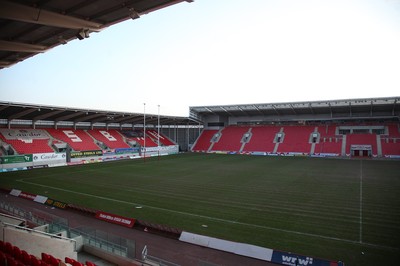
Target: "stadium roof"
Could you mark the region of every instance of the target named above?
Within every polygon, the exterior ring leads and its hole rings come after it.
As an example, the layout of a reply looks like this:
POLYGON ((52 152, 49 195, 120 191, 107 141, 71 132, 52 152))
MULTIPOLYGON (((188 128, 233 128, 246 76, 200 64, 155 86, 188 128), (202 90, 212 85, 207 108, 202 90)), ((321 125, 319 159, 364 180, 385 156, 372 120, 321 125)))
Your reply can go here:
MULTIPOLYGON (((11 66, 35 55, 44 52, 61 44, 65 44, 74 39, 83 39, 88 38, 90 33, 94 32, 98 32, 112 25, 126 20, 139 18, 141 14, 146 14, 165 7, 185 1, 183 0, 89 0, 18 0, 10 1, 0 0, 0 69, 11 66)), ((186 2, 193 2, 193 0, 186 0, 186 2)))
MULTIPOLYGON (((50 106, 5 102, 0 102, 0 125, 10 125, 21 124, 26 125, 26 123, 21 123, 21 121, 25 121, 34 126, 39 122, 44 121, 49 121, 57 123, 64 122, 69 122, 74 124, 85 123, 96 124, 96 123, 108 125, 121 125, 128 124, 132 125, 143 124, 144 120, 144 113, 117 112, 113 111, 97 110, 83 109, 63 107, 50 106)), ((188 126, 199 126, 199 121, 186 117, 169 116, 154 114, 146 114, 146 124, 151 125, 158 125, 158 118, 160 121, 160 125, 172 125, 177 126, 181 125, 188 126)))
POLYGON ((190 117, 203 121, 205 117, 209 116, 248 117, 254 116, 273 117, 276 121, 280 116, 283 120, 287 117, 291 116, 312 118, 324 115, 325 118, 336 119, 350 119, 361 118, 365 119, 372 118, 395 118, 399 119, 400 115, 400 97, 392 97, 388 98, 351 99, 338 100, 299 102, 272 103, 258 104, 226 105, 218 106, 204 106, 190 107, 190 117))

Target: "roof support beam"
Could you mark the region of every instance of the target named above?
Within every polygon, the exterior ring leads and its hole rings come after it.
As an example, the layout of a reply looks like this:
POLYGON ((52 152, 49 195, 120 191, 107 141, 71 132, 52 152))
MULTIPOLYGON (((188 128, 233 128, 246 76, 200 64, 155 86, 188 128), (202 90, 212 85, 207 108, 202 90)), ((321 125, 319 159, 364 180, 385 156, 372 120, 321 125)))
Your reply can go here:
POLYGON ((30 108, 28 109, 23 111, 12 115, 7 119, 12 120, 20 118, 33 112, 38 111, 38 109, 36 108, 30 108))
POLYGON ((371 106, 370 111, 370 115, 372 118, 373 114, 373 102, 371 99, 371 104, 370 108, 371 106))
POLYGON ((352 107, 351 102, 349 102, 350 116, 351 118, 352 116, 352 107))
POLYGON ((37 121, 45 119, 50 117, 61 113, 65 111, 63 110, 58 110, 56 111, 51 112, 44 114, 40 115, 33 118, 33 123, 35 124, 37 121))
POLYGON ((12 42, 0 40, 0 50, 5 51, 19 52, 36 53, 40 53, 44 52, 49 48, 46 46, 40 45, 36 45, 24 43, 16 42, 12 42))
POLYGON ((295 109, 292 104, 289 104, 291 108, 295 115, 297 115, 297 111, 296 113, 295 109))
POLYGON ((25 22, 30 23, 43 25, 63 28, 76 29, 88 29, 96 32, 100 31, 103 25, 102 24, 80 19, 74 17, 68 16, 45 10, 15 3, 7 1, 0 1, 0 18, 5 19, 25 22))
POLYGON ((310 102, 308 105, 310 109, 312 114, 314 115, 314 111, 310 102))
POLYGON ((257 110, 257 111, 263 115, 265 114, 255 105, 252 106, 257 110))
POLYGON ((56 119, 55 120, 56 124, 57 123, 61 121, 67 121, 72 118, 77 116, 81 116, 79 115, 83 114, 77 111, 74 112, 74 113, 59 117, 56 119))
POLYGON ((273 109, 277 114, 277 115, 281 115, 280 114, 276 108, 275 105, 271 105, 273 109))
POLYGON ((220 108, 227 113, 232 116, 235 116, 233 115, 227 110, 223 107, 221 106, 220 108))

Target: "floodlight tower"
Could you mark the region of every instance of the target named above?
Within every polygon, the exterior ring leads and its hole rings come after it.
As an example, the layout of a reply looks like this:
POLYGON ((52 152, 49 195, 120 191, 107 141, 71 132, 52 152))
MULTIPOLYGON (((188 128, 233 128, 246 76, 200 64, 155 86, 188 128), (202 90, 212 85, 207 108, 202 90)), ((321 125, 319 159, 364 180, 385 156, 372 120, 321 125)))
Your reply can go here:
POLYGON ((160 145, 160 105, 158 105, 158 139, 157 137, 158 143, 158 148, 160 145))
POLYGON ((143 120, 144 119, 143 123, 144 139, 144 143, 143 156, 145 162, 146 152, 146 110, 145 106, 146 108, 146 103, 143 103, 144 107, 144 113, 143 118, 144 116, 143 120))

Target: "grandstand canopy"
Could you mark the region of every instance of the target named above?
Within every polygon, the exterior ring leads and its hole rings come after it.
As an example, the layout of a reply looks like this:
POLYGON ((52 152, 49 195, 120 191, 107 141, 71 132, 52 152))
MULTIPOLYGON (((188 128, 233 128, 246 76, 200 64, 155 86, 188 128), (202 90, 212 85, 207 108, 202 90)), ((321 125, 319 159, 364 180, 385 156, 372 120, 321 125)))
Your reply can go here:
POLYGON ((210 118, 221 117, 240 118, 234 121, 251 122, 289 121, 312 120, 336 120, 361 119, 377 119, 381 118, 388 119, 394 119, 398 120, 400 116, 400 97, 391 97, 389 98, 350 99, 340 100, 297 102, 274 103, 256 104, 228 105, 216 106, 204 106, 190 107, 190 117, 203 121, 211 121, 210 118))
MULTIPOLYGON (((177 3, 184 2, 184 0, 153 0, 149 1, 139 0, 93 0, 89 1, 85 0, 14 0, 12 1, 0 0, 0 69, 11 66, 28 58, 44 52, 61 44, 65 44, 72 40, 77 39, 82 40, 89 37, 92 32, 98 32, 114 24, 130 19, 138 19, 140 15, 149 13, 154 11, 177 3)), ((191 2, 194 0, 186 0, 186 2, 191 2)))
MULTIPOLYGON (((102 127, 109 126, 118 127, 124 125, 128 126, 143 125, 144 119, 144 114, 140 113, 118 112, 112 111, 83 109, 63 107, 36 105, 6 102, 0 102, 0 126, 30 126, 34 127, 43 125, 49 127, 59 124, 63 124, 77 126, 83 125, 88 126, 94 126, 98 125, 102 127)), ((161 126, 199 126, 199 121, 186 117, 169 116, 154 114, 146 114, 146 125, 158 126, 158 119, 161 126)))

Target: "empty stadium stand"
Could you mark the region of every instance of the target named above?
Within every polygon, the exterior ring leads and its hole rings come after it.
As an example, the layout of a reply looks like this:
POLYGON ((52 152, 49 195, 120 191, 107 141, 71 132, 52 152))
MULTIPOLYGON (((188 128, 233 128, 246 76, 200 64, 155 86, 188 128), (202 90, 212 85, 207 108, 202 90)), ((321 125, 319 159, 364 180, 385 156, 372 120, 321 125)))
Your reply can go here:
POLYGON ((177 145, 168 138, 162 134, 158 134, 158 131, 152 129, 148 129, 147 131, 146 129, 146 134, 152 138, 154 142, 156 142, 157 143, 159 139, 160 145, 170 146, 168 145, 177 145))
POLYGON ((310 153, 311 147, 310 138, 315 129, 315 126, 284 126, 283 129, 284 136, 283 140, 279 145, 277 152, 280 153, 287 153, 291 152, 298 153, 310 153))
POLYGON ((215 142, 212 148, 211 147, 212 151, 221 151, 236 152, 240 152, 243 144, 242 141, 242 137, 243 139, 245 133, 249 131, 250 127, 246 126, 242 127, 240 126, 229 126, 224 128, 221 132, 221 136, 217 142, 215 142))
POLYGON ((209 150, 213 136, 219 131, 217 130, 204 129, 201 133, 197 140, 192 148, 192 152, 193 151, 207 152, 209 150))
POLYGON ((391 124, 387 125, 387 134, 383 135, 381 135, 381 144, 382 154, 385 156, 400 156, 400 135, 399 126, 396 124, 391 124))
POLYGON ((156 143, 149 137, 143 138, 145 137, 134 137, 136 138, 131 138, 128 140, 132 140, 137 142, 140 146, 145 147, 156 147, 158 146, 157 143, 156 143))
POLYGON ((323 154, 330 154, 338 156, 341 155, 342 145, 342 136, 338 135, 337 136, 336 130, 337 132, 337 128, 335 124, 330 124, 332 125, 328 125, 318 126, 318 133, 320 134, 320 138, 318 143, 316 143, 314 153, 323 154))
POLYGON ((10 144, 18 154, 23 154, 44 153, 50 153, 55 151, 48 145, 48 140, 30 140, 26 141, 22 140, 6 140, 2 139, 4 142, 10 144))
POLYGON ((346 154, 350 154, 353 156, 371 156, 375 155, 375 157, 378 153, 377 148, 377 135, 368 133, 369 134, 362 134, 354 133, 352 134, 347 134, 346 139, 346 154), (372 154, 368 152, 370 148, 372 153, 372 154))
POLYGON ((73 150, 78 151, 93 150, 97 150, 101 149, 95 142, 95 140, 83 130, 63 129, 47 129, 47 132, 54 138, 60 141, 62 141, 68 144, 73 150))
POLYGON ((50 137, 47 134, 45 130, 20 129, 16 130, 11 135, 10 133, 7 137, 5 132, 13 132, 10 130, 3 129, 0 133, 0 139, 5 143, 11 145, 14 150, 19 154, 45 153, 55 152, 49 145, 49 141, 50 137), (41 134, 40 138, 35 138, 35 134, 41 134), (25 135, 21 137, 21 131, 25 135))
MULTIPOLYGON (((30 254, 26 251, 21 249, 17 246, 14 245, 9 242, 4 242, 0 240, 0 266, 46 266, 55 266, 64 265, 66 264, 60 264, 62 260, 44 252, 42 252, 40 257, 30 254)), ((67 257, 66 256, 64 260, 67 265, 78 266, 96 266, 93 262, 88 261, 87 260, 85 264, 77 261, 77 260, 67 257)))
POLYGON ((275 126, 259 126, 255 127, 251 127, 251 136, 250 140, 244 147, 243 152, 268 152, 272 153, 274 150, 275 145, 274 140, 276 135, 279 131, 280 128, 275 126))
POLYGON ((103 130, 96 129, 92 130, 87 131, 92 137, 101 142, 109 148, 113 149, 122 148, 130 148, 130 147, 124 140, 121 134, 116 130, 110 129, 112 130, 103 130))

